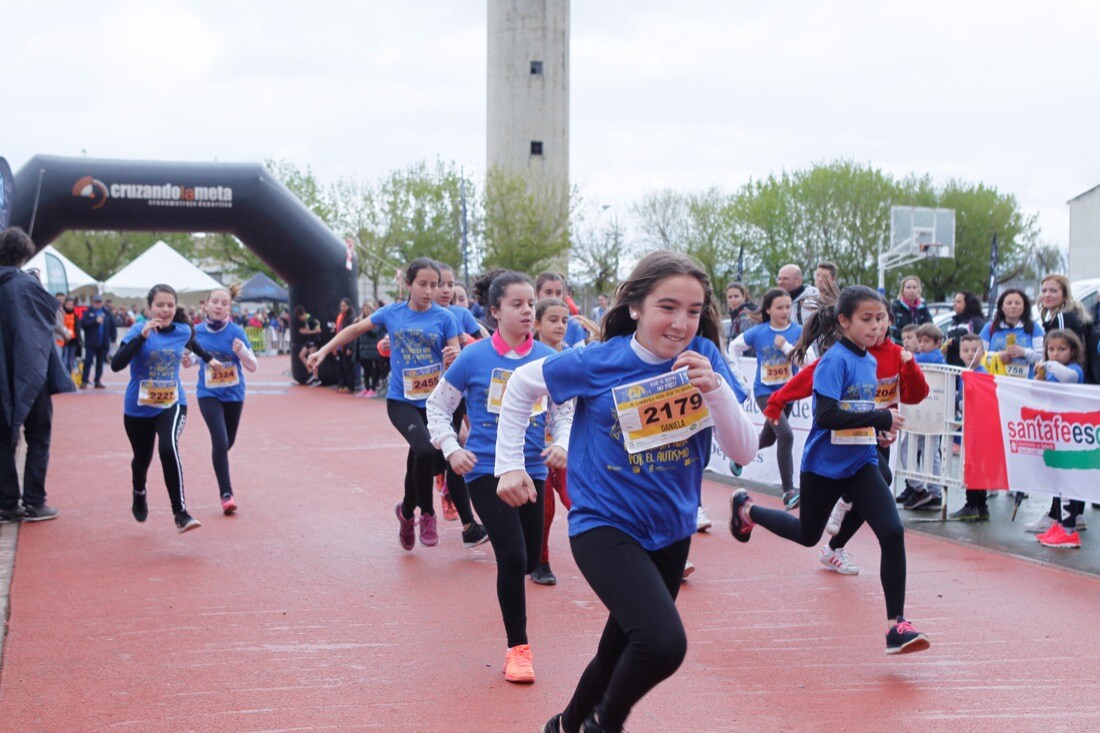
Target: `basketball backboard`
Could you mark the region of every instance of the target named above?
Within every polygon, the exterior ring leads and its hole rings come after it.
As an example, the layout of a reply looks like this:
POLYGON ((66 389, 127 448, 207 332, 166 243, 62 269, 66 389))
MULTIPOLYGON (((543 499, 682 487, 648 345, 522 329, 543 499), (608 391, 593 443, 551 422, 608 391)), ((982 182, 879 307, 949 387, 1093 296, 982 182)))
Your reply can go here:
POLYGON ((888 254, 902 256, 911 255, 921 259, 946 258, 953 258, 955 250, 955 210, 949 209, 902 206, 893 206, 891 210, 891 227, 888 254))

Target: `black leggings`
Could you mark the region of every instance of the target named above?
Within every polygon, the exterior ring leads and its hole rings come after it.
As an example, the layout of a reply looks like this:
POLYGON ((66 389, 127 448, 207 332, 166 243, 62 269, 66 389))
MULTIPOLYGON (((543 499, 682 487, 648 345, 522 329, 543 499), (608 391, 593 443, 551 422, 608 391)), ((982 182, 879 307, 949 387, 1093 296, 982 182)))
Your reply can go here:
POLYGON ((349 350, 337 349, 336 356, 338 379, 338 387, 352 391, 354 390, 356 383, 355 360, 353 353, 349 350))
POLYGON ((576 731, 594 709, 605 731, 620 731, 633 706, 650 690, 677 670, 686 655, 687 643, 685 630, 675 606, 690 545, 690 537, 655 551, 647 551, 633 538, 620 530, 605 525, 570 538, 573 555, 582 574, 610 613, 594 657, 583 673, 564 715, 565 730, 576 731))
POLYGON ((846 493, 851 499, 854 507, 871 527, 879 541, 881 551, 880 578, 886 600, 887 618, 892 620, 903 615, 906 579, 906 560, 903 529, 893 496, 876 466, 867 464, 850 477, 842 479, 832 479, 807 471, 801 473, 801 504, 800 517, 796 517, 785 511, 769 509, 753 504, 750 511, 751 519, 775 534, 808 547, 815 546, 820 539, 832 509, 840 497, 846 493))
MULTIPOLYGON (((780 417, 778 425, 773 425, 771 421, 766 419, 758 440, 758 449, 762 450, 778 442, 776 453, 779 472, 783 491, 793 490, 793 445, 794 441, 793 432, 787 419, 793 408, 794 404, 788 404, 784 409, 780 417)), ((756 401, 762 412, 767 405, 769 395, 757 397, 756 401)))
POLYGON ((363 373, 364 390, 377 390, 382 377, 381 359, 373 358, 359 360, 360 365, 363 373))
POLYGON ((535 480, 537 500, 517 508, 507 504, 497 496, 498 479, 493 476, 481 476, 468 485, 469 495, 487 531, 495 555, 497 567, 497 596, 505 626, 508 648, 528 643, 526 624, 525 576, 534 570, 540 556, 543 526, 544 480, 535 480))
MULTIPOLYGON (((836 535, 831 538, 828 544, 831 549, 835 550, 845 547, 847 543, 863 525, 865 521, 857 508, 853 506, 846 514, 836 535)), ((888 487, 893 485, 893 476, 889 466, 889 447, 877 446, 879 471, 888 487)), ((845 502, 852 503, 846 493, 842 498, 845 502)))
POLYGON ((200 411, 209 430, 211 439, 213 465, 217 478, 220 496, 233 495, 230 477, 228 452, 234 445, 243 409, 243 402, 223 402, 211 396, 198 399, 200 411))
POLYGON ((162 410, 156 417, 137 417, 124 415, 124 427, 133 450, 132 469, 132 486, 134 492, 145 492, 147 473, 153 457, 154 445, 156 441, 173 515, 186 511, 182 463, 179 456, 178 441, 186 422, 187 406, 177 404, 173 407, 162 410))
MULTIPOLYGON (((441 451, 433 445, 427 426, 426 409, 400 400, 387 399, 387 410, 390 421, 410 445, 407 460, 402 511, 406 519, 411 519, 416 508, 420 508, 422 514, 434 515, 433 494, 434 476, 444 471, 446 463, 441 451)), ((452 499, 464 525, 474 522, 466 484, 462 481, 460 486, 449 487, 452 499)))

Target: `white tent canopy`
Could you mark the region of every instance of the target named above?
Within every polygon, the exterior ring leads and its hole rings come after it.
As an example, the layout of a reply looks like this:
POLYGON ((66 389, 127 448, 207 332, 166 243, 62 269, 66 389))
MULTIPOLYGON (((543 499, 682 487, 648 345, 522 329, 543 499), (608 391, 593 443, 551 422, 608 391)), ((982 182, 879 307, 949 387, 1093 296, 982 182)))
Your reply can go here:
POLYGON ((103 285, 103 291, 121 298, 143 298, 152 286, 159 283, 165 283, 173 287, 179 294, 192 293, 205 293, 223 286, 161 240, 154 245, 109 279, 103 285))
POLYGON ((49 272, 47 261, 47 256, 53 256, 63 267, 68 283, 68 292, 70 293, 89 286, 96 286, 97 282, 93 277, 84 271, 51 245, 48 245, 24 265, 24 269, 37 269, 42 275, 44 282, 49 272))

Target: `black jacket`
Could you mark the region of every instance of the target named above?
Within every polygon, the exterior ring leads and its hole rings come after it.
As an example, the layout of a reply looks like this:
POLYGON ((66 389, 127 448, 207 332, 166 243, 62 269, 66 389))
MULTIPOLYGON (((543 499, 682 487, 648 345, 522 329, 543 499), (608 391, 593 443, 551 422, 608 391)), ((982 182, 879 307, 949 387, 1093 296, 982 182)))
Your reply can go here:
POLYGON ((117 339, 117 329, 113 315, 104 308, 96 310, 89 308, 85 313, 80 323, 84 336, 84 343, 86 348, 93 350, 102 346, 109 346, 117 339), (103 315, 105 328, 104 335, 106 339, 105 343, 100 343, 100 334, 97 319, 99 315, 103 315))
POLYGON ((58 303, 36 279, 15 267, 0 267, 0 429, 11 432, 22 426, 34 402, 46 384, 51 356, 56 357, 53 335, 58 303))
POLYGON ((899 299, 895 299, 891 306, 894 321, 892 337, 896 343, 902 343, 901 334, 903 328, 910 324, 920 325, 933 322, 932 316, 923 299, 914 313, 907 304, 899 299))

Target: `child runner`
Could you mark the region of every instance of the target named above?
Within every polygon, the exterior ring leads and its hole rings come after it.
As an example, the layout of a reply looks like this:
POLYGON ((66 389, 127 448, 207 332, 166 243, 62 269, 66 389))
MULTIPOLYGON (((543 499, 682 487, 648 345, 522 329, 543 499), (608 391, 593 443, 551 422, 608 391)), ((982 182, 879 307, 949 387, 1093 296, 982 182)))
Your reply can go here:
MULTIPOLYGON (((223 365, 220 369, 210 366, 200 369, 197 388, 199 407, 211 437, 213 467, 217 478, 221 504, 224 514, 231 514, 238 509, 230 478, 228 452, 234 445, 242 413, 245 396, 245 383, 242 368, 254 373, 258 365, 255 355, 250 348, 245 331, 230 319, 231 303, 239 291, 239 285, 235 284, 228 289, 219 289, 212 291, 207 302, 205 320, 195 328, 196 341, 223 365)), ((190 359, 186 358, 185 365, 189 365, 190 359)))
POLYGON ((498 326, 492 338, 467 346, 447 371, 427 402, 429 429, 433 439, 457 474, 464 476, 478 513, 485 523, 497 562, 497 594, 507 636, 507 649, 503 671, 507 682, 534 683, 531 649, 527 637, 524 577, 534 569, 542 543, 543 523, 543 486, 548 464, 560 468, 565 466, 571 407, 555 408, 559 433, 556 445, 545 449, 546 411, 545 403, 530 413, 525 436, 524 461, 537 486, 537 501, 517 507, 506 504, 497 495, 497 480, 492 472, 500 405, 512 374, 520 366, 552 354, 553 350, 531 338, 535 312, 534 287, 527 275, 507 271, 493 279, 485 302, 498 326), (469 409, 470 431, 465 450, 460 446, 452 417, 465 395, 469 409))
MULTIPOLYGON (((736 337, 729 347, 729 356, 737 365, 740 373, 740 358, 750 347, 756 354, 757 368, 753 385, 753 396, 761 410, 767 405, 770 395, 789 381, 798 371, 798 365, 792 362, 790 355, 802 332, 802 326, 791 322, 792 300, 787 290, 777 288, 767 291, 758 310, 749 316, 760 323, 736 337)), ((760 450, 777 443, 776 456, 780 475, 785 508, 790 512, 799 505, 799 493, 793 483, 793 432, 787 419, 793 406, 788 405, 781 414, 777 423, 766 421, 760 433, 758 446, 760 450)))
MULTIPOLYGON (((564 278, 561 274, 552 272, 543 272, 538 275, 535 283, 536 295, 539 301, 548 298, 554 298, 565 302, 565 285, 564 278)), ((583 348, 587 342, 588 332, 575 318, 570 317, 567 326, 567 331, 563 343, 566 348, 583 348)))
MULTIPOLYGON (((1084 370, 1085 356, 1084 347, 1078 335, 1070 329, 1056 329, 1045 335, 1045 360, 1036 366, 1035 379, 1065 384, 1084 384, 1084 370)), ((1057 548, 1080 548, 1079 517, 1084 509, 1084 501, 1070 500, 1065 503, 1065 515, 1061 497, 1054 497, 1052 501, 1050 510, 1046 518, 1051 520, 1049 528, 1037 536, 1037 540, 1045 546, 1057 548)))
MULTIPOLYGON (((545 485, 543 537, 540 561, 529 575, 535 583, 545 585, 556 585, 556 577, 550 568, 548 546, 550 529, 555 515, 555 492, 560 498, 562 504, 568 512, 572 505, 567 490, 567 471, 564 466, 560 468, 549 467, 545 485)), ((535 325, 536 329, 535 338, 556 352, 560 352, 564 348, 563 341, 566 331, 569 312, 568 307, 563 301, 553 298, 545 298, 537 304, 535 325)), ((551 444, 555 426, 548 421, 546 440, 547 447, 551 444)))
MULTIPOLYGON (((408 300, 388 305, 349 326, 309 357, 308 366, 314 371, 328 354, 377 325, 386 328, 390 342, 391 375, 387 396, 387 410, 390 421, 410 445, 407 458, 403 500, 397 503, 395 512, 399 525, 399 541, 403 549, 410 552, 415 545, 417 530, 414 511, 420 509, 419 542, 426 547, 438 545, 438 532, 433 503, 433 478, 442 456, 431 442, 424 404, 441 377, 444 369, 459 353, 458 325, 451 313, 433 302, 440 276, 439 267, 432 259, 419 258, 409 264, 404 277, 409 296, 408 300)), ((485 529, 471 520, 463 529, 464 546, 471 547, 485 540, 485 529)))
POLYGON ((832 508, 845 492, 875 533, 881 546, 880 577, 886 600, 887 615, 890 624, 886 637, 886 653, 891 654, 920 651, 931 646, 928 638, 904 619, 906 564, 903 529, 895 505, 877 465, 876 431, 893 432, 903 426, 904 418, 894 409, 877 409, 874 400, 877 387, 876 362, 866 351, 878 342, 889 323, 886 306, 878 293, 862 285, 844 288, 835 306, 823 306, 814 317, 821 329, 836 321, 844 337, 819 360, 814 372, 814 421, 804 450, 801 477, 802 500, 801 517, 755 505, 745 490, 739 488, 731 497, 730 531, 738 541, 747 542, 756 523, 775 534, 810 548, 820 539, 832 508))
MULTIPOLYGON (((899 403, 918 404, 929 394, 929 386, 912 353, 897 345, 890 337, 887 328, 879 336, 878 342, 867 351, 876 359, 876 379, 875 405, 879 409, 896 408, 899 403)), ((821 550, 818 561, 828 568, 846 576, 860 573, 846 549, 847 542, 864 523, 862 515, 852 509, 850 498, 844 495, 836 502, 824 531, 833 536, 821 550)), ((772 395, 763 411, 766 418, 774 421, 780 416, 785 405, 792 401, 813 395, 813 375, 819 360, 803 368, 791 381, 772 395)), ((796 345, 793 355, 798 358, 814 343, 830 347, 835 340, 834 334, 822 334, 816 329, 820 325, 811 318, 804 333, 805 338, 796 345)), ((893 478, 889 468, 890 446, 896 438, 896 432, 879 433, 877 441, 878 467, 887 486, 891 486, 893 478)))
MULTIPOLYGON (((435 477, 436 487, 441 493, 441 503, 444 519, 451 521, 461 518, 464 524, 469 524, 474 521, 470 506, 470 502, 465 482, 448 464, 444 463, 435 477)), ((440 284, 435 296, 435 303, 450 311, 458 323, 459 329, 460 346, 487 335, 475 319, 469 309, 457 306, 452 302, 456 287, 454 270, 447 264, 438 262, 441 275, 440 284)), ((466 405, 464 400, 454 412, 453 421, 456 434, 460 432, 466 415, 466 405)))
POLYGON ((133 450, 132 469, 132 513, 137 522, 144 522, 148 514, 146 479, 155 444, 159 444, 159 455, 177 529, 181 534, 202 525, 187 512, 178 442, 186 421, 187 403, 179 373, 185 350, 189 349, 214 368, 222 367, 195 339, 194 329, 183 310, 177 307, 177 296, 173 288, 165 284, 156 284, 149 292, 147 298, 149 319, 130 328, 111 362, 111 370, 117 373, 129 365, 130 377, 124 400, 124 426, 133 450))
POLYGON ((709 278, 695 259, 663 249, 646 255, 617 290, 615 302, 604 317, 601 341, 584 349, 570 349, 520 368, 511 378, 502 409, 496 449, 499 497, 514 507, 538 501, 537 485, 524 470, 524 436, 533 404, 544 395, 560 404, 576 397, 576 410, 570 442, 570 542, 577 566, 610 613, 595 656, 581 677, 569 705, 544 726, 545 732, 620 731, 632 708, 648 691, 675 672, 686 653, 686 635, 675 604, 696 520, 704 468, 710 456, 712 433, 728 456, 746 463, 756 454, 756 431, 742 408, 720 348, 721 329, 709 278))

